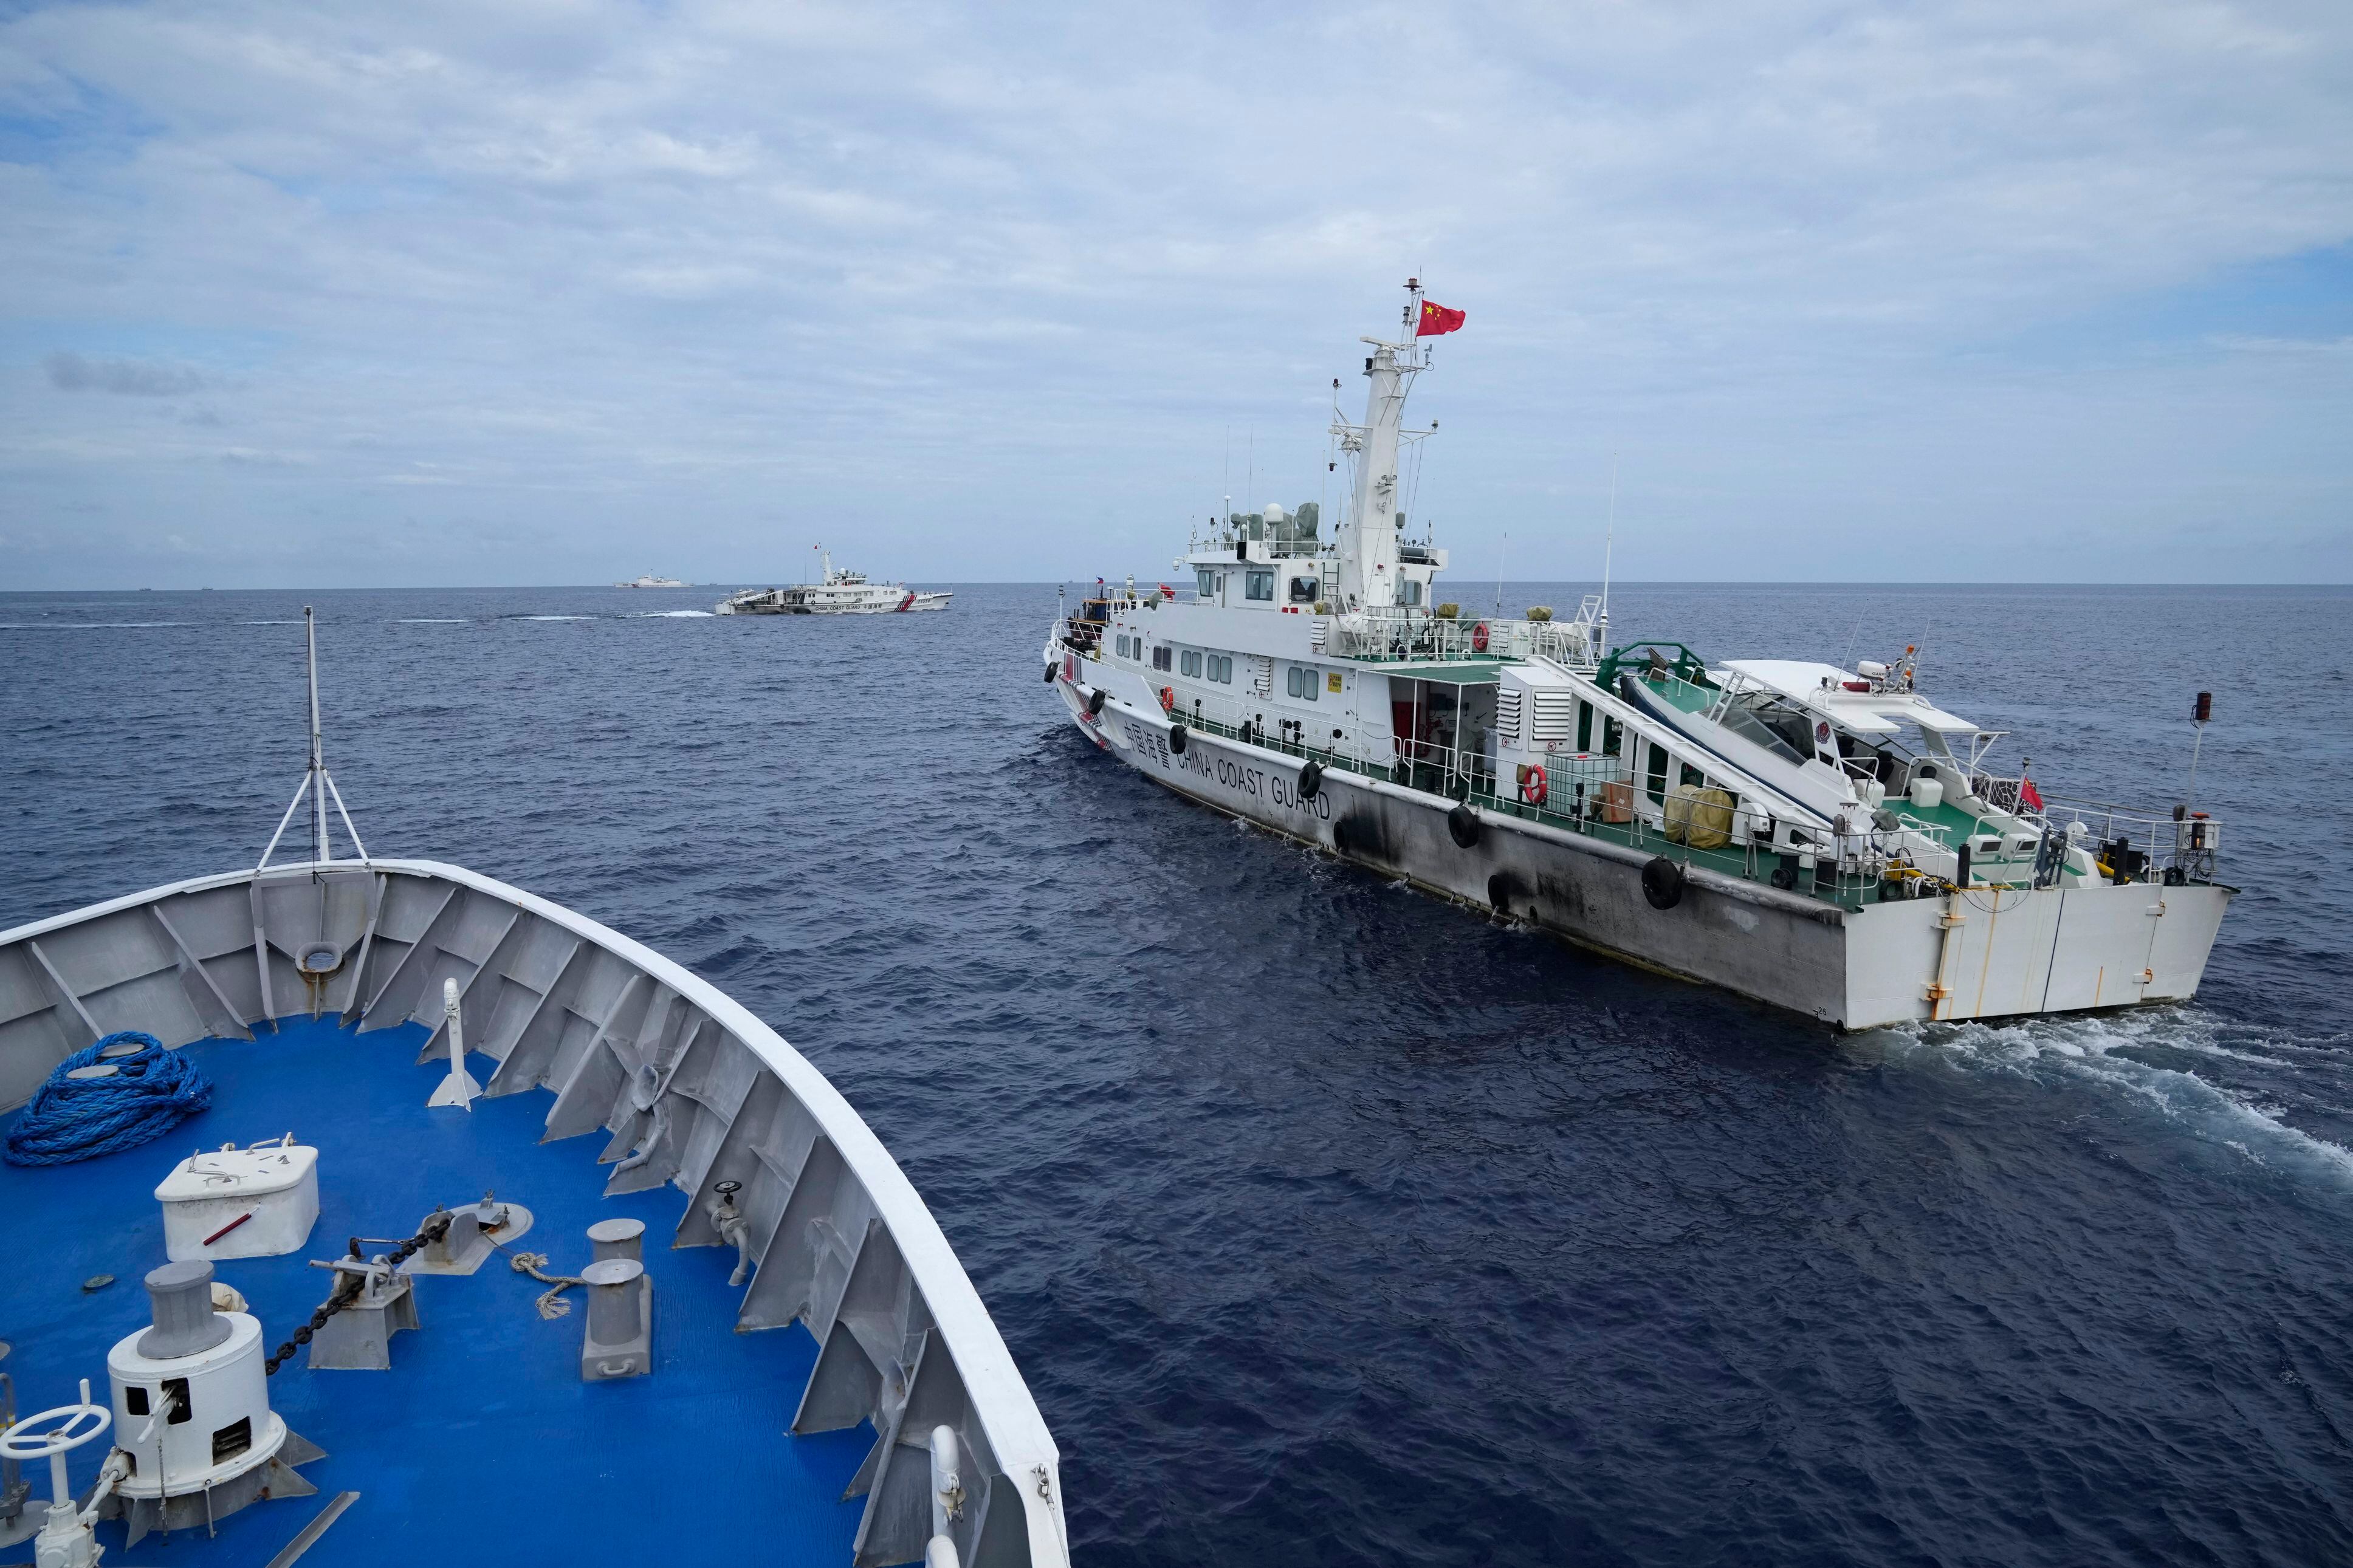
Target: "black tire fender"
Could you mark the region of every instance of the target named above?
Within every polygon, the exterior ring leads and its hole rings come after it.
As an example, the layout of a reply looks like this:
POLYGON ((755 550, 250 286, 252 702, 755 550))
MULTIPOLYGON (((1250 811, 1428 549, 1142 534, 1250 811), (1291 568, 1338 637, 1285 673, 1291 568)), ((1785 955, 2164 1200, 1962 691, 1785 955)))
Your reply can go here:
POLYGON ((1311 760, 1303 765, 1298 776, 1297 788, 1300 798, 1303 800, 1314 800, 1319 792, 1323 770, 1321 764, 1311 760))
POLYGON ((1482 826, 1478 814, 1466 803, 1457 803, 1446 816, 1450 835, 1458 847, 1467 849, 1476 847, 1480 839, 1482 826))
POLYGON ((1172 725, 1168 737, 1167 743, 1172 754, 1182 756, 1185 753, 1187 742, 1187 731, 1182 724, 1172 725))
POLYGON ((1093 689, 1087 701, 1086 710, 1090 717, 1099 715, 1106 699, 1106 692, 1100 687, 1093 689))
POLYGON ((1044 668, 1044 683, 1050 684, 1054 681, 1057 673, 1055 665, 1050 662, 1044 668))
POLYGON ((1684 890, 1685 876, 1683 868, 1665 857, 1655 857, 1644 865, 1641 875, 1644 896, 1652 908, 1662 910, 1671 910, 1679 903, 1684 890))

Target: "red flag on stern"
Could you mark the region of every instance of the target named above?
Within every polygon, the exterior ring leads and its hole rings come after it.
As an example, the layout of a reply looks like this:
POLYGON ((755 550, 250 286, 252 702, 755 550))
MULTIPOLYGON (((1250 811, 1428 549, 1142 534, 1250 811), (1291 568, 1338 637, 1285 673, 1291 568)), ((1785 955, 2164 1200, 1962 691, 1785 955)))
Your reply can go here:
POLYGON ((1422 302, 1416 337, 1440 335, 1459 330, 1464 325, 1467 312, 1462 310, 1452 310, 1426 300, 1422 302))

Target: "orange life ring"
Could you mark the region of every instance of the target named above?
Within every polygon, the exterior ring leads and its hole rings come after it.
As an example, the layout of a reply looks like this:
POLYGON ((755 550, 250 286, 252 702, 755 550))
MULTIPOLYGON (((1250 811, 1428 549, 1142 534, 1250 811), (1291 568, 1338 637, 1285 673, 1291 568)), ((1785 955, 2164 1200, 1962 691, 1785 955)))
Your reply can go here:
POLYGON ((1546 801, 1547 786, 1545 770, 1541 765, 1530 765, 1522 786, 1522 795, 1525 801, 1532 805, 1541 805, 1546 801))
POLYGON ((1159 691, 1159 700, 1165 712, 1173 710, 1176 704, 1173 688, 1164 686, 1159 691))
POLYGON ((1482 653, 1487 650, 1491 639, 1487 625, 1483 621, 1475 624, 1471 638, 1472 646, 1474 651, 1482 653))

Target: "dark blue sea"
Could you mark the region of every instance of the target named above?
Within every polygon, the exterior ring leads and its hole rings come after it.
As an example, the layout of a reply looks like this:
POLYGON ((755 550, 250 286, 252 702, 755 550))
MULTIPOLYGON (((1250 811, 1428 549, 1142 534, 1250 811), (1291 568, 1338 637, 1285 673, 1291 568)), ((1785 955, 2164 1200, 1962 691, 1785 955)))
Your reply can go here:
MULTIPOLYGON (((1444 906, 1178 801, 1082 741, 1038 678, 1054 587, 973 585, 944 615, 838 620, 706 617, 716 591, 525 590, 0 595, 0 927, 256 858, 303 766, 301 605, 319 606, 330 763, 372 852, 459 861, 575 907, 676 957, 747 1003, 826 1071, 898 1154, 990 1306, 1060 1443, 1077 1555, 1087 1563, 2316 1563, 2353 1559, 2353 589, 1620 587, 1615 626, 1721 656, 1879 657, 1923 643, 1922 684, 1942 705, 2013 732, 1995 761, 2029 754, 2046 790, 2168 806, 2187 791, 2194 691, 2215 693, 2197 797, 2226 824, 2225 876, 2242 887, 2197 1004, 2141 1014, 1840 1035, 1444 906)), ((1511 585, 1506 603, 1575 605, 1575 585, 1511 585)))

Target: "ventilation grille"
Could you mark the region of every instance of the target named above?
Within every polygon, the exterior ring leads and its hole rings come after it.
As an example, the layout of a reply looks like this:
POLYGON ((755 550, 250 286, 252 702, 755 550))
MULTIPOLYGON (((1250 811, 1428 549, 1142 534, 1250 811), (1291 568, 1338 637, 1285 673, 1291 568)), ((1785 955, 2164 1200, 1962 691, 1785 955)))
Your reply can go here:
POLYGON ((1572 733, 1575 718, 1576 697, 1571 691, 1537 689, 1531 693, 1534 704, 1531 737, 1535 742, 1567 741, 1572 733))
POLYGON ((1497 731, 1500 744, 1515 748, 1521 743, 1523 730, 1524 692, 1516 686, 1506 685, 1499 687, 1497 700, 1497 731))

